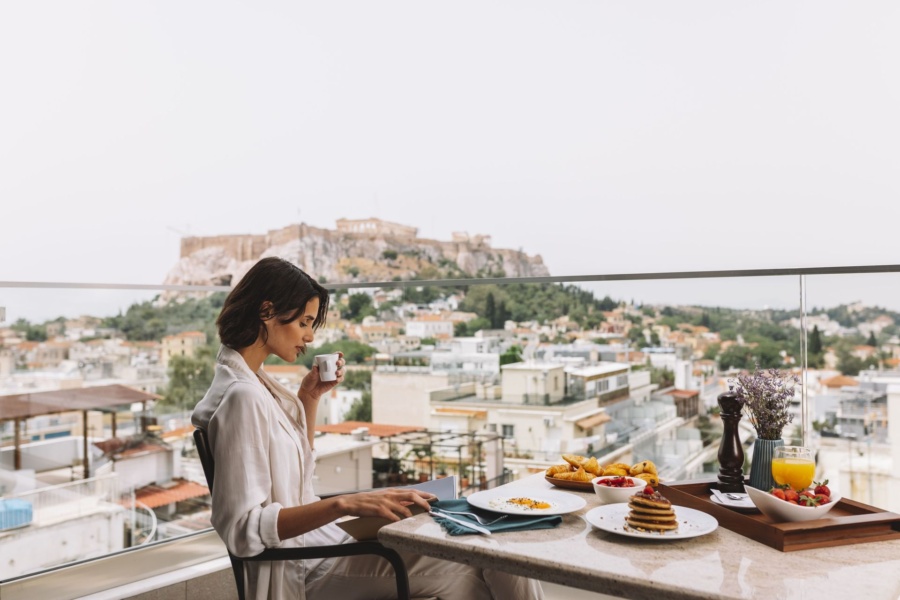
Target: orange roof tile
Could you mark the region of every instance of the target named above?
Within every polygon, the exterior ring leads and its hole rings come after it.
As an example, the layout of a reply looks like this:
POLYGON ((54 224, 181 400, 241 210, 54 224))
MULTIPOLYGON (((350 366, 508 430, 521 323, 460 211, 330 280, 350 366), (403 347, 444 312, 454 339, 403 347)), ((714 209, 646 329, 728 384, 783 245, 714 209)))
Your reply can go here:
POLYGON ((368 427, 370 435, 377 437, 384 437, 419 431, 424 431, 425 427, 398 425, 378 424, 366 422, 352 421, 326 425, 317 425, 315 429, 325 433, 349 434, 354 430, 360 427, 368 427))
POLYGON ((859 381, 851 377, 842 375, 838 375, 833 377, 819 381, 821 384, 829 388, 839 388, 847 386, 857 386, 859 381))
POLYGON ((167 488, 156 485, 147 486, 136 491, 135 497, 136 501, 143 503, 150 508, 154 508, 193 498, 201 497, 209 494, 209 489, 205 486, 188 480, 174 479, 175 485, 167 488))

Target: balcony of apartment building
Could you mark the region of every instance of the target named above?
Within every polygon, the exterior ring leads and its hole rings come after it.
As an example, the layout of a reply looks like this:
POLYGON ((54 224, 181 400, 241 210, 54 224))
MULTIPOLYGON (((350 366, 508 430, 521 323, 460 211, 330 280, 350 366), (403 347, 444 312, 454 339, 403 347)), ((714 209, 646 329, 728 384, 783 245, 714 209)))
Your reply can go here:
MULTIPOLYGON (((715 394, 727 388, 726 367, 662 387, 658 378, 667 367, 647 363, 603 366, 602 349, 596 357, 572 355, 557 363, 545 357, 498 369, 498 378, 464 380, 433 372, 432 353, 405 356, 421 362, 387 366, 386 374, 419 377, 423 383, 410 386, 410 399, 421 398, 421 417, 436 426, 372 442, 372 467, 360 467, 360 472, 384 472, 384 485, 450 474, 467 478, 470 489, 493 485, 557 462, 561 451, 584 452, 610 461, 618 457, 653 458, 669 479, 685 478, 715 470, 716 437, 715 394), (533 412, 526 422, 492 414, 502 410, 533 412), (553 436, 567 430, 565 447, 553 436)), ((105 529, 132 533, 98 539, 96 547, 79 546, 57 566, 31 564, 29 573, 5 576, 0 584, 0 598, 145 597, 190 598, 230 597, 234 585, 221 541, 198 517, 178 527, 166 520, 175 513, 187 516, 177 500, 165 511, 155 502, 181 489, 166 482, 151 500, 136 493, 131 502, 122 502, 123 474, 112 470, 113 461, 100 465, 103 449, 93 445, 94 437, 127 437, 156 422, 163 430, 176 431, 186 412, 170 407, 157 416, 130 395, 121 405, 71 403, 74 392, 63 402, 53 402, 40 391, 22 391, 21 386, 51 386, 52 376, 14 378, 16 354, 4 345, 6 398, 0 408, 18 407, 25 412, 9 413, 0 452, 5 467, 18 473, 9 487, 21 485, 25 472, 45 470, 29 462, 45 456, 47 448, 67 448, 67 458, 53 464, 54 483, 39 490, 16 490, 13 497, 31 504, 32 522, 0 532, 6 565, 23 565, 34 553, 16 550, 32 532, 46 529, 57 542, 66 526, 88 520, 103 520, 105 529), (65 409, 74 417, 62 419, 34 411, 65 409), (158 532, 169 529, 164 540, 158 532)), ((896 485, 890 475, 897 460, 891 434, 900 418, 893 419, 900 374, 876 369, 877 375, 862 373, 858 379, 872 384, 868 392, 838 390, 835 395, 846 400, 829 409, 799 394, 797 425, 789 435, 819 447, 821 463, 863 501, 890 508, 897 502, 896 485), (848 425, 872 425, 853 436, 820 434, 812 424, 839 410, 848 425)), ((833 272, 771 271, 764 275, 792 299, 815 278, 880 277, 889 283, 900 269, 864 269, 849 275, 837 267, 833 272)), ((709 284, 727 277, 730 285, 758 286, 760 275, 725 272, 717 274, 681 274, 709 284)), ((190 450, 176 437, 170 454, 184 467, 190 463, 190 450)), ((79 295, 80 290, 61 286, 51 289, 54 294, 79 295)), ((522 285, 545 285, 558 279, 547 278, 535 281, 515 280, 522 285)), ((24 297, 46 293, 33 287, 17 290, 24 297)), ((810 333, 801 327, 790 330, 799 342, 810 333)), ((627 278, 621 278, 618 295, 629 296, 627 278)), ((101 385, 84 385, 77 390, 93 390, 102 400, 101 385)), ((805 300, 797 309, 808 316, 811 302, 805 300)), ((705 361, 696 353, 676 360, 705 361)), ((404 400, 406 414, 419 410, 404 400)), ((798 357, 802 369, 819 375, 798 357)), ((161 395, 141 392, 146 400, 161 395)), ((377 370, 373 375, 373 392, 377 387, 377 370)), ((624 356, 618 350, 607 359, 624 356)), ((193 480, 203 482, 199 470, 193 480)))

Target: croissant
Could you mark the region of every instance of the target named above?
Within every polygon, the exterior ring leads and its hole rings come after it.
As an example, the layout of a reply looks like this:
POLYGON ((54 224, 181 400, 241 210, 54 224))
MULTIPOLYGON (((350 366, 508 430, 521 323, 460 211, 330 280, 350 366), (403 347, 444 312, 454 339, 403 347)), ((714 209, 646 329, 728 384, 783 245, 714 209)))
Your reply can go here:
POLYGON ((586 462, 586 458, 582 456, 569 454, 563 454, 562 457, 568 463, 575 467, 580 467, 586 462))
POLYGON ((630 473, 631 466, 620 462, 612 463, 604 467, 604 472, 608 469, 624 470, 626 475, 630 473))
POLYGON ((589 472, 595 476, 603 475, 604 471, 595 457, 591 457, 582 465, 585 471, 589 472))
POLYGON ((593 479, 592 475, 588 474, 581 466, 577 471, 564 473, 559 473, 553 477, 555 478, 570 481, 575 481, 588 482, 593 479))
POLYGON ((566 464, 556 465, 551 467, 547 469, 546 474, 552 477, 559 473, 564 473, 570 471, 570 466, 567 462, 566 464))
POLYGON ((629 474, 629 470, 625 469, 615 466, 608 466, 603 469, 604 476, 626 476, 629 474))
POLYGON ((657 469, 655 465, 652 461, 646 460, 635 464, 630 469, 630 475, 635 476, 643 473, 658 474, 657 469))

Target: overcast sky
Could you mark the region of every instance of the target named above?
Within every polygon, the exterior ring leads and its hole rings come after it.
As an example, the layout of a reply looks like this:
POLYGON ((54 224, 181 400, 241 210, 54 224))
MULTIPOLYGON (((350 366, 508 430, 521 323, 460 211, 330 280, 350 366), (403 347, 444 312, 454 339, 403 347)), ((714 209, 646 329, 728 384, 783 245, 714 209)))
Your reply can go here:
MULTIPOLYGON (((494 246, 541 255, 552 275, 878 264, 898 264, 900 97, 900 6, 896 1, 741 2, 467 1, 135 1, 66 0, 0 3, 0 281, 66 281, 159 284, 178 259, 181 234, 261 233, 299 222, 332 229, 336 219, 377 217, 415 226, 423 237, 446 240, 455 231, 491 234, 494 246)), ((789 281, 688 282, 608 288, 636 298, 753 306, 798 304, 794 278, 789 281)), ((810 304, 818 305, 858 299, 900 307, 900 275, 812 282, 810 304)), ((96 293, 0 290, 9 318, 52 300, 67 315, 96 293)))

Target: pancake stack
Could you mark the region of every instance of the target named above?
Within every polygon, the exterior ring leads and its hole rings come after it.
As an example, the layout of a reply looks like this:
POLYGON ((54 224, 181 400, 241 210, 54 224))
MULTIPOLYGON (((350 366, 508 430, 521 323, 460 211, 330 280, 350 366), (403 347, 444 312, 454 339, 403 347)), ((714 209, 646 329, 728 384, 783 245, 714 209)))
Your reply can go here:
POLYGON ((630 510, 625 519, 627 525, 634 529, 651 532, 663 532, 676 530, 678 526, 675 514, 670 501, 648 486, 643 491, 630 497, 628 506, 630 510))

